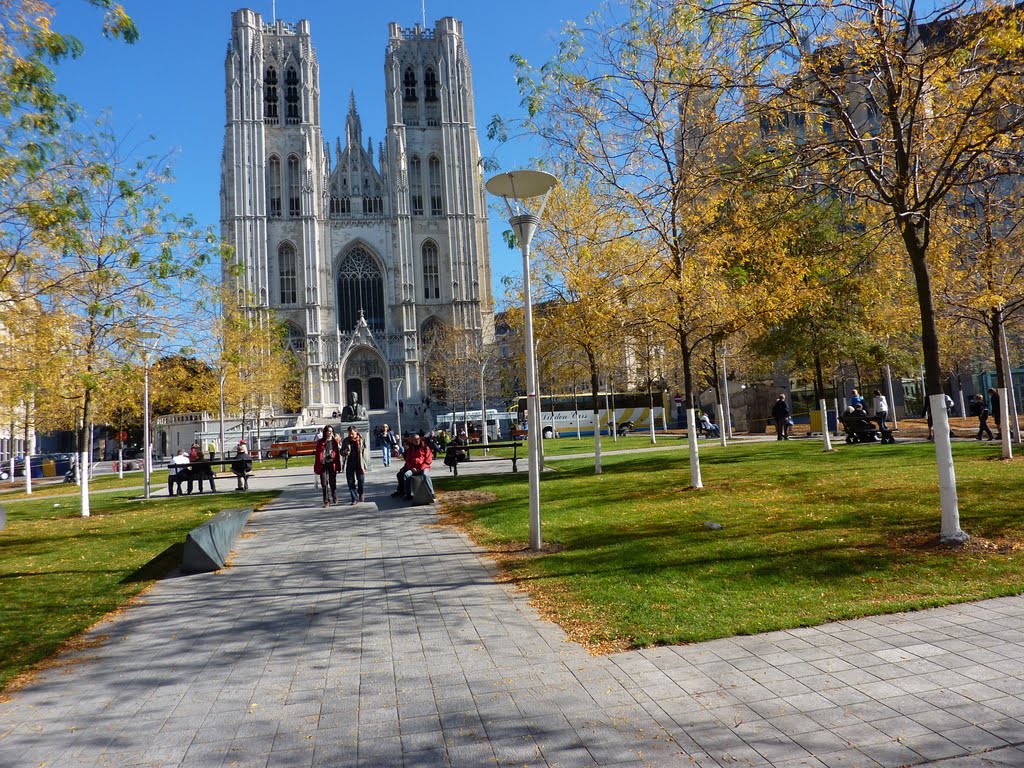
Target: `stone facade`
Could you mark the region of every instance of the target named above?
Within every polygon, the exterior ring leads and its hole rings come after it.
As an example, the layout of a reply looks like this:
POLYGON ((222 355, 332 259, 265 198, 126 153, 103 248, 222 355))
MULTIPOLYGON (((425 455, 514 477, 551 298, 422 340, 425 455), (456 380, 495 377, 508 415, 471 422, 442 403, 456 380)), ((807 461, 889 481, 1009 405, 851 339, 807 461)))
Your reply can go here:
POLYGON ((224 279, 235 287, 240 305, 253 311, 269 309, 288 324, 292 348, 305 364, 303 394, 306 416, 315 419, 340 411, 352 391, 371 412, 394 410, 396 399, 415 404, 428 398, 424 339, 442 325, 470 329, 489 341, 494 334, 486 204, 474 111, 471 72, 460 21, 448 17, 428 29, 391 24, 384 59, 387 134, 379 146, 364 138, 354 95, 349 98, 344 139, 336 140, 333 152, 322 136, 318 61, 308 21, 266 23, 258 13, 245 9, 234 12, 226 62, 226 127, 222 166, 222 233, 234 250, 233 261, 224 265, 224 279))

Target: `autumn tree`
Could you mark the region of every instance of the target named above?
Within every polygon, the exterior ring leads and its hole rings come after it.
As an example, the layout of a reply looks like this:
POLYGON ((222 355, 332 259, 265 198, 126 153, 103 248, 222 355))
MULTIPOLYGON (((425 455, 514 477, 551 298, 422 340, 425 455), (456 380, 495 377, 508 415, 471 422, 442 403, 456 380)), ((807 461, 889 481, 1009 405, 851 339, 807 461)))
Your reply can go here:
POLYGON ((1005 108, 1017 102, 1023 41, 1019 8, 980 1, 935 6, 926 19, 916 17, 921 4, 860 0, 837 0, 811 5, 790 0, 736 0, 717 5, 717 21, 731 28, 738 56, 742 56, 744 76, 735 82, 744 90, 747 111, 765 129, 766 143, 796 169, 827 161, 831 172, 823 182, 841 198, 868 199, 885 207, 915 281, 927 393, 936 424, 936 448, 942 512, 941 539, 962 542, 968 536, 961 530, 954 472, 943 401, 932 257, 934 219, 955 187, 971 184, 989 170, 983 159, 1011 156, 1024 121, 1024 110, 1005 108))
MULTIPOLYGON (((55 28, 53 6, 40 0, 0 0, 0 307, 46 290, 55 281, 69 276, 47 270, 28 281, 13 278, 33 273, 35 265, 48 261, 52 252, 78 240, 82 209, 77 180, 82 169, 74 163, 77 157, 64 151, 64 135, 75 112, 74 106, 56 88, 55 64, 79 56, 83 49, 78 39, 55 28)), ((84 0, 104 11, 103 29, 106 36, 134 42, 139 34, 120 4, 107 0, 84 0)))
POLYGON ((283 410, 295 408, 301 395, 301 366, 289 346, 287 328, 271 311, 239 306, 234 292, 229 285, 215 293, 215 301, 208 306, 217 312, 211 323, 213 348, 209 383, 211 400, 223 394, 225 409, 241 417, 244 431, 255 432, 258 446, 263 419, 283 410))
POLYGON ((572 360, 576 351, 585 364, 595 428, 595 474, 601 474, 601 447, 600 412, 604 406, 599 394, 612 366, 608 358, 609 351, 622 348, 631 288, 641 267, 642 255, 635 239, 631 237, 633 226, 620 207, 604 206, 589 175, 575 181, 563 175, 562 183, 551 192, 545 214, 545 226, 537 237, 534 284, 541 311, 537 312, 537 337, 550 342, 559 360, 572 360))
MULTIPOLYGON (((1006 355, 1005 324, 1024 315, 1024 261, 1020 256, 1024 243, 1024 217, 1020 205, 1024 182, 1020 177, 995 174, 966 187, 953 190, 949 203, 936 217, 936 230, 942 233, 943 244, 948 252, 936 270, 936 283, 941 301, 940 311, 955 321, 962 320, 979 326, 988 336, 989 359, 994 361, 1003 414, 1000 423, 1005 427, 1012 415, 1007 408, 1011 401, 1007 391, 1011 381, 1011 367, 1006 355)), ((1002 428, 1003 458, 1012 458, 1010 429, 1002 428)))
MULTIPOLYGON (((695 410, 694 355, 714 337, 720 336, 734 300, 750 293, 737 293, 721 268, 721 259, 733 256, 716 247, 726 202, 733 193, 719 169, 743 152, 750 139, 749 127, 738 117, 736 94, 722 87, 719 70, 730 67, 733 57, 728 41, 704 22, 704 6, 696 2, 632 2, 622 20, 595 13, 581 26, 568 27, 558 56, 537 70, 519 59, 519 78, 524 94, 528 129, 542 138, 564 165, 583 168, 593 183, 608 189, 602 204, 619 208, 634 224, 633 236, 647 256, 646 283, 637 294, 647 305, 646 314, 672 330, 682 363, 683 386, 691 425, 695 410)), ((690 429, 691 486, 702 487, 695 432, 690 429)))
MULTIPOLYGON (((192 221, 169 214, 161 188, 170 181, 169 169, 160 157, 139 157, 107 127, 99 124, 94 134, 66 133, 62 149, 71 159, 68 164, 82 170, 74 182, 78 211, 78 236, 49 251, 47 261, 38 263, 32 272, 50 284, 42 298, 47 312, 61 319, 68 330, 61 346, 63 386, 80 401, 81 417, 79 439, 82 467, 87 465, 90 426, 94 421, 97 391, 119 371, 123 363, 144 347, 143 334, 158 333, 166 346, 180 343, 180 334, 165 308, 188 306, 193 300, 200 271, 219 250, 219 240, 210 233, 197 230, 192 221)), ((82 516, 89 516, 87 472, 82 475, 82 516)))

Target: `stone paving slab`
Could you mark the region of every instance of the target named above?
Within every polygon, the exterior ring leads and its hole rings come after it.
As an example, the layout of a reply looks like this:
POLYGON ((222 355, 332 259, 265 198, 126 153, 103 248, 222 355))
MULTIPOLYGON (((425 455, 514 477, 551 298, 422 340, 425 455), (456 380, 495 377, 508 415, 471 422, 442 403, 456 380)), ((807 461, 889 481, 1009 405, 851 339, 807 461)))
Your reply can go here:
POLYGON ((254 487, 284 486, 282 497, 253 517, 237 545, 233 568, 217 573, 171 578, 156 585, 127 611, 96 626, 84 647, 0 705, 0 766, 117 767, 312 766, 742 766, 775 768, 837 766, 1024 766, 1024 599, 1018 597, 684 646, 662 647, 595 658, 567 639, 559 627, 541 620, 522 594, 494 581, 494 566, 460 534, 437 526, 433 508, 400 506, 389 497, 393 475, 382 467, 368 475, 367 503, 323 509, 308 470, 262 476, 254 487))

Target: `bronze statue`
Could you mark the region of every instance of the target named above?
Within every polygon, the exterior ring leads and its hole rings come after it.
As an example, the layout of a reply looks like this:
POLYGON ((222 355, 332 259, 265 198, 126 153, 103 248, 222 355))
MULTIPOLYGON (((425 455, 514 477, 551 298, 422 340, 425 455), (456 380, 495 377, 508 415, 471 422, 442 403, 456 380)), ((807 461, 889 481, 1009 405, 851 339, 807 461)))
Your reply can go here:
POLYGON ((341 418, 342 422, 365 421, 369 418, 364 406, 358 402, 358 395, 354 392, 349 392, 349 403, 342 409, 341 418))

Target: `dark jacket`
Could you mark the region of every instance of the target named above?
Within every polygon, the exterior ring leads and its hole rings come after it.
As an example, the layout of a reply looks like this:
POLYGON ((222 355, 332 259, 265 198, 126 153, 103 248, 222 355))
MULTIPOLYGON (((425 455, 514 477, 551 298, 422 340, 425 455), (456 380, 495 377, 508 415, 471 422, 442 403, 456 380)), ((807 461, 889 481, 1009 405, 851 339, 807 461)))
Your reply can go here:
POLYGON ((790 410, 788 402, 784 399, 778 399, 775 403, 772 409, 772 414, 775 419, 784 419, 790 416, 790 410))

